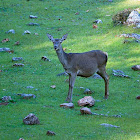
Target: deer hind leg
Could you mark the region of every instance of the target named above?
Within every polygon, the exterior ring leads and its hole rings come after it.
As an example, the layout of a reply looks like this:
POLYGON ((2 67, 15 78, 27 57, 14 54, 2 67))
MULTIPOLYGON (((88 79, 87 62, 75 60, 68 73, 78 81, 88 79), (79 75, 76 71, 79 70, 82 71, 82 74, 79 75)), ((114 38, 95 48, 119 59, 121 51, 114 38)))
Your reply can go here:
POLYGON ((76 74, 69 74, 69 88, 68 95, 66 99, 66 101, 71 102, 72 102, 72 96, 74 84, 75 84, 76 74))
POLYGON ((105 85, 105 99, 107 99, 109 95, 109 76, 107 75, 105 67, 102 67, 101 69, 100 67, 97 73, 98 74, 104 79, 105 85))

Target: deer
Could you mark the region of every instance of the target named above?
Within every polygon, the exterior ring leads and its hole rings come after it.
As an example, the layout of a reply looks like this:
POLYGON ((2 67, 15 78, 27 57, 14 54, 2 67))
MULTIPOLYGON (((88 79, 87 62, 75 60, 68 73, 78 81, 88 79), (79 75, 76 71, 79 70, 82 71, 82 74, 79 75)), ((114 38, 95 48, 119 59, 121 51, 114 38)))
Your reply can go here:
POLYGON ((65 71, 69 76, 69 88, 68 95, 66 99, 66 101, 70 103, 72 102, 72 98, 73 90, 75 82, 77 76, 85 77, 89 77, 96 73, 101 76, 104 80, 105 84, 105 94, 104 98, 107 99, 109 95, 109 77, 106 72, 106 66, 108 58, 108 54, 107 53, 100 50, 92 50, 87 52, 79 53, 68 53, 64 52, 64 51, 61 44, 62 44, 63 41, 67 39, 68 34, 62 35, 64 36, 60 39, 54 39, 52 35, 48 34, 47 33, 48 38, 53 42, 53 45, 59 60, 63 67, 65 71))

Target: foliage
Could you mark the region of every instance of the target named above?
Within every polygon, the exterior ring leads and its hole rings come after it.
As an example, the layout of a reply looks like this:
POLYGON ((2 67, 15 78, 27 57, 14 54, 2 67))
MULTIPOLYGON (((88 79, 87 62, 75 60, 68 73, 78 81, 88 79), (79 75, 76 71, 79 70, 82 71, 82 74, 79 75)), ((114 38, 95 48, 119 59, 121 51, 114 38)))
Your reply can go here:
POLYGON ((126 0, 114 0, 112 3, 107 0, 79 0, 75 1, 55 0, 13 0, 0 0, 0 30, 1 32, 0 41, 6 38, 10 38, 10 42, 1 43, 1 48, 6 47, 14 51, 14 53, 0 52, 0 97, 7 96, 11 96, 14 103, 10 102, 7 106, 0 106, 0 132, 1 140, 14 140, 22 137, 26 140, 63 139, 69 140, 76 139, 91 139, 104 140, 108 139, 113 140, 119 139, 124 140, 138 140, 140 137, 140 121, 139 123, 140 115, 139 108, 140 104, 139 100, 134 99, 139 95, 140 83, 140 72, 131 70, 131 66, 139 64, 140 60, 140 48, 138 43, 123 44, 123 38, 119 38, 118 35, 125 33, 139 33, 139 30, 134 29, 125 25, 114 26, 112 22, 112 16, 119 12, 129 8, 134 9, 138 7, 138 1, 126 0), (99 49, 108 53, 109 57, 107 67, 107 72, 110 77, 110 95, 108 100, 103 100, 104 92, 104 83, 102 79, 85 78, 77 77, 75 85, 73 99, 75 105, 75 109, 64 109, 59 107, 60 104, 64 102, 67 95, 68 85, 65 81, 68 77, 64 76, 58 77, 56 75, 64 71, 59 61, 53 48, 53 44, 47 38, 46 33, 52 34, 55 38, 59 38, 63 35, 69 32, 68 38, 62 45, 66 50, 67 53, 72 52, 83 52, 95 49, 99 49), (81 87, 89 88, 96 92, 91 96, 100 101, 95 103, 95 106, 91 108, 91 111, 100 114, 117 115, 121 115, 122 118, 88 115, 80 116, 80 107, 78 107, 77 102, 79 99, 85 96, 80 88, 81 87), (22 119, 30 113, 34 113, 39 119, 41 124, 30 126, 22 124, 22 119), (125 78, 115 77, 111 74, 113 69, 119 69, 123 71, 132 78, 129 79, 125 78), (12 57, 22 57, 24 66, 22 67, 15 67, 11 66, 16 62, 12 62, 12 57), (38 98, 25 100, 16 95, 20 93, 35 94, 38 98), (99 125, 102 123, 106 123, 119 126, 121 128, 107 128, 99 125), (99 23, 96 29, 92 28, 93 21, 98 19, 101 19, 103 23, 99 23), (56 135, 51 137, 46 135, 47 130, 55 131, 56 135), (45 61, 41 60, 41 56, 47 56, 51 61, 45 61), (15 29, 15 34, 4 33, 11 29, 15 29), (38 26, 27 26, 31 22, 40 24, 38 26), (38 17, 37 19, 30 19, 28 15, 34 15, 38 17), (29 30, 32 34, 23 34, 25 30, 29 30), (14 45, 16 41, 20 41, 20 45, 14 45), (33 89, 27 89, 26 86, 33 86, 33 89), (51 88, 52 85, 56 85, 55 89, 51 88), (38 35, 33 34, 38 32, 38 35))

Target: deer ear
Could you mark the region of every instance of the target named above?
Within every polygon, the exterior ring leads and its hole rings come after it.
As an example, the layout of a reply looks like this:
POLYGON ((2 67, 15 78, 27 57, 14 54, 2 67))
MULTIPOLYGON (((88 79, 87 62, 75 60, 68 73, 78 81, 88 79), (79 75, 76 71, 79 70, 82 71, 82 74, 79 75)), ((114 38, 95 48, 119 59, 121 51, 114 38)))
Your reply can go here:
POLYGON ((66 41, 66 39, 68 35, 69 34, 65 34, 61 39, 61 41, 62 43, 65 39, 66 41))
POLYGON ((49 34, 47 34, 48 38, 53 42, 54 40, 53 36, 49 34))

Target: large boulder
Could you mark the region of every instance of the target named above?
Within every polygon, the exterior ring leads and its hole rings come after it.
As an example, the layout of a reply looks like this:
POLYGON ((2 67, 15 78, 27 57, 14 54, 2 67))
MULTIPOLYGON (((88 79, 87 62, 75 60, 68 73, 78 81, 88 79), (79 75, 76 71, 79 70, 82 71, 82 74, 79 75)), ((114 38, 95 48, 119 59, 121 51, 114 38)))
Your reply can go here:
POLYGON ((90 106, 88 107, 94 106, 95 102, 95 99, 91 96, 85 96, 85 97, 79 100, 78 103, 79 106, 90 106))
POLYGON ((137 10, 133 10, 129 15, 126 21, 127 24, 130 25, 136 25, 140 24, 140 15, 138 11, 137 10))

